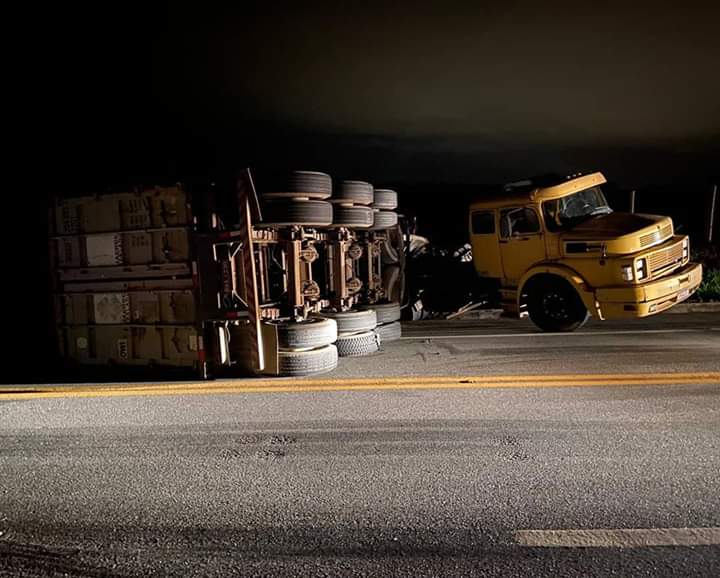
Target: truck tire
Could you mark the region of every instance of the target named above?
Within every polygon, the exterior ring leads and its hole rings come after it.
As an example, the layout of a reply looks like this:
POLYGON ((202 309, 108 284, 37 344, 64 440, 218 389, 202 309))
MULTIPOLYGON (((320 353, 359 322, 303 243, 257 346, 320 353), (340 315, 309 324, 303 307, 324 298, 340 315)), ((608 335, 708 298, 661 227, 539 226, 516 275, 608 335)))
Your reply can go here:
POLYGON ((395 321, 395 322, 383 324, 376 327, 375 332, 380 336, 381 344, 398 340, 400 339, 402 334, 401 325, 399 321, 395 321))
POLYGON ((301 376, 310 375, 332 371, 337 367, 338 361, 338 351, 335 345, 327 345, 320 348, 303 351, 278 351, 278 375, 287 376, 301 376))
POLYGON ((374 192, 373 207, 378 209, 391 210, 396 209, 398 205, 397 192, 389 189, 375 189, 374 192))
POLYGON ((368 331, 351 335, 339 335, 336 345, 339 357, 357 357, 371 354, 379 350, 380 339, 378 335, 375 331, 368 331))
POLYGON ((331 204, 325 201, 315 200, 278 200, 265 203, 262 208, 262 221, 259 226, 328 226, 332 223, 333 215, 333 208, 331 204))
POLYGON ((343 335, 367 332, 373 330, 377 324, 377 318, 374 310, 353 310, 349 311, 336 312, 328 311, 324 311, 316 315, 336 320, 337 325, 338 335, 343 335))
POLYGON ((337 338, 337 324, 333 319, 312 317, 305 320, 297 321, 286 319, 273 320, 263 322, 277 327, 278 345, 280 349, 296 350, 311 349, 322 347, 334 343, 337 338))
POLYGON ((397 321, 401 318, 401 308, 399 303, 395 302, 388 303, 382 303, 363 306, 363 310, 374 310, 377 318, 377 324, 379 325, 392 322, 397 321))
POLYGON ((336 203, 342 203, 360 205, 368 205, 372 204, 374 199, 373 186, 369 183, 361 181, 342 181, 329 201, 336 203))
POLYGON ((293 171, 287 174, 281 175, 271 178, 266 189, 267 192, 262 192, 261 196, 265 198, 297 198, 326 199, 330 197, 332 193, 332 180, 330 176, 324 173, 309 171, 293 171))
POLYGON ((589 313, 576 291, 564 280, 558 277, 549 276, 532 283, 528 289, 528 310, 530 318, 537 327, 547 332, 570 332, 579 328, 589 319, 589 313))
POLYGON ((395 226, 398 224, 398 220, 397 213, 391 211, 382 210, 374 212, 374 220, 373 225, 370 229, 377 230, 382 230, 390 228, 395 226))
POLYGON ((333 207, 333 227, 348 227, 353 228, 366 229, 372 226, 374 222, 374 213, 371 208, 363 206, 349 206, 337 205, 333 207))

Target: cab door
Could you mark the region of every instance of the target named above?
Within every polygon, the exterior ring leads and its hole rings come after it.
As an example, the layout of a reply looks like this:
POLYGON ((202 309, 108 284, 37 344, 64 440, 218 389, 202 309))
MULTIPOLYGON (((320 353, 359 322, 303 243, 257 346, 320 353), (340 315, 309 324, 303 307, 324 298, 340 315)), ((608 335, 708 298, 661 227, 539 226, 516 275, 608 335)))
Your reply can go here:
POLYGON ((523 275, 530 267, 546 259, 546 251, 543 234, 538 214, 533 207, 513 207, 500 210, 500 237, 499 241, 500 253, 504 275, 503 286, 516 286, 523 275))
POLYGON ((470 238, 475 269, 480 277, 502 279, 502 265, 500 257, 496 224, 498 211, 490 209, 477 209, 470 212, 470 238))

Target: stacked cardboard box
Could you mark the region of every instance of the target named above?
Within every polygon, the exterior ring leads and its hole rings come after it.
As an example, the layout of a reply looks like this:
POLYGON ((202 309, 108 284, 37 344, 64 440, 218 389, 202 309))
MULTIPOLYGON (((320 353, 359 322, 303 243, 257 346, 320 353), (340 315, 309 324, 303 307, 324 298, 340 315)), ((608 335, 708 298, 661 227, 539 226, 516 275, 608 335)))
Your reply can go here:
POLYGON ((55 302, 59 349, 65 358, 85 364, 196 366, 202 346, 197 318, 197 298, 192 279, 192 218, 188 196, 181 186, 131 192, 58 200, 53 207, 51 245, 56 283, 55 302))

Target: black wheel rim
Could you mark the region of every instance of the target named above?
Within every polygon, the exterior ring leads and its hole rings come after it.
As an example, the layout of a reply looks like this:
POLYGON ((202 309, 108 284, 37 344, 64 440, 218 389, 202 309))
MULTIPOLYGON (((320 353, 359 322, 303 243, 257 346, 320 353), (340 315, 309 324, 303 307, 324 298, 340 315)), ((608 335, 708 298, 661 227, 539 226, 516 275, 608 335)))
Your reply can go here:
POLYGON ((570 306, 568 300, 565 296, 557 292, 547 292, 543 297, 541 303, 542 311, 547 318, 559 321, 566 321, 571 317, 570 306))

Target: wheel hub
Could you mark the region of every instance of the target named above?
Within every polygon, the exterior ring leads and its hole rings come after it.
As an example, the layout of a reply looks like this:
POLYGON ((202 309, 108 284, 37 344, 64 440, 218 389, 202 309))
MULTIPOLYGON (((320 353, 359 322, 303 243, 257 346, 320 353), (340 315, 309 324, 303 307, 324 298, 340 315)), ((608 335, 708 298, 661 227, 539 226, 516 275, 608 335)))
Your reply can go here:
POLYGON ((567 300, 560 294, 556 292, 552 292, 544 295, 542 302, 542 306, 545 313, 550 318, 558 320, 564 320, 569 318, 569 312, 567 300))

